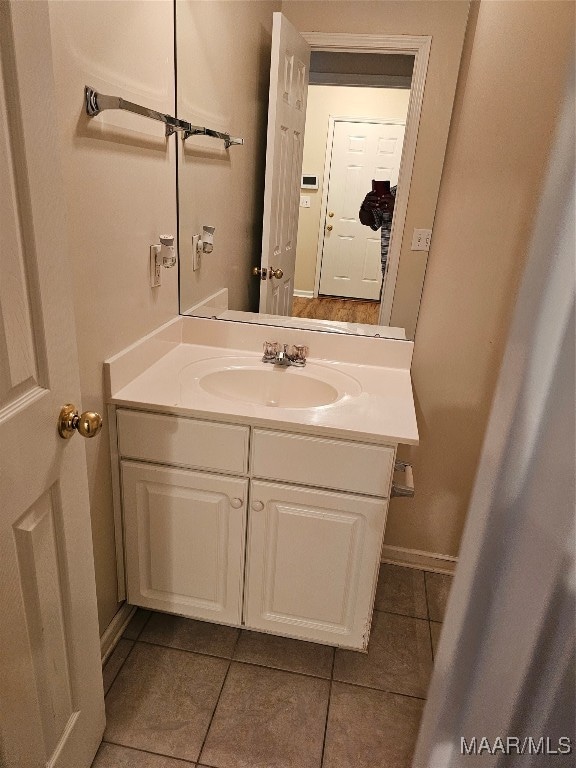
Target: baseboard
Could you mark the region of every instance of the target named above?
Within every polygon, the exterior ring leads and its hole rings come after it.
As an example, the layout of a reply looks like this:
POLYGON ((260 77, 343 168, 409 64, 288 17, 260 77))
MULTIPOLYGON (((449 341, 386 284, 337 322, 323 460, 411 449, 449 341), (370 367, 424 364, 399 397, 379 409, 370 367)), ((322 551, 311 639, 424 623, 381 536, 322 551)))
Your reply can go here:
POLYGON ((458 559, 452 556, 409 549, 384 544, 382 550, 381 561, 386 563, 425 570, 439 573, 450 574, 454 574, 458 559))
POLYGON ((100 639, 102 665, 104 665, 120 639, 130 620, 136 611, 136 607, 124 602, 103 634, 100 639))
POLYGON ((303 298, 307 298, 311 299, 315 297, 313 291, 309 291, 297 290, 295 289, 293 293, 294 298, 295 297, 303 298))

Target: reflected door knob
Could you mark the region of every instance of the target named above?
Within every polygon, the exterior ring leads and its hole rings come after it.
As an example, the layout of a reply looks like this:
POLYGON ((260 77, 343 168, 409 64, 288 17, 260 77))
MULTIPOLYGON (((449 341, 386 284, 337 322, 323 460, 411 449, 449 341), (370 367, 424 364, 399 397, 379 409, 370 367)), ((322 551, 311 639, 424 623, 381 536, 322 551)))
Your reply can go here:
POLYGON ((253 501, 251 506, 253 510, 258 512, 263 510, 264 508, 264 504, 260 501, 253 501))
POLYGON ((84 438, 91 438, 100 432, 103 423, 101 415, 95 412, 86 411, 79 416, 75 405, 71 404, 67 404, 61 408, 58 420, 58 431, 61 437, 65 439, 71 438, 77 430, 84 438))
POLYGON ((328 215, 330 218, 334 217, 334 212, 329 212, 328 215))
POLYGON ((269 278, 275 277, 277 279, 281 279, 283 276, 283 270, 279 268, 275 269, 271 267, 270 266, 269 273, 269 278))
POLYGON ((241 508, 243 506, 243 502, 241 498, 235 497, 230 500, 230 504, 232 508, 237 509, 241 508))
POLYGON ((326 228, 327 230, 328 231, 332 231, 333 227, 330 223, 329 226, 328 224, 326 228))

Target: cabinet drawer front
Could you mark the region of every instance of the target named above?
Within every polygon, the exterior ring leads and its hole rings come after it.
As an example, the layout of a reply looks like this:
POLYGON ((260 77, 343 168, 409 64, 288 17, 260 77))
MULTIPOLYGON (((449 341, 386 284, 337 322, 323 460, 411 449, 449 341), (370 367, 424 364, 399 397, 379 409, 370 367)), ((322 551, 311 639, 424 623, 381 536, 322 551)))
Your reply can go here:
POLYGON ((249 427, 210 422, 168 415, 154 414, 119 409, 117 413, 120 456, 169 464, 242 474, 247 472, 249 433, 249 427))
POLYGON ((388 504, 385 500, 255 481, 251 490, 251 506, 248 541, 245 604, 245 622, 247 627, 340 646, 360 649, 366 647, 380 558, 380 554, 388 504))
POLYGON ((263 479, 278 480, 384 497, 388 497, 395 453, 393 448, 368 444, 255 429, 253 433, 252 452, 252 474, 263 479))
POLYGON ((131 604, 217 622, 239 624, 241 619, 242 589, 248 480, 130 462, 122 461, 122 482, 128 598, 131 604))

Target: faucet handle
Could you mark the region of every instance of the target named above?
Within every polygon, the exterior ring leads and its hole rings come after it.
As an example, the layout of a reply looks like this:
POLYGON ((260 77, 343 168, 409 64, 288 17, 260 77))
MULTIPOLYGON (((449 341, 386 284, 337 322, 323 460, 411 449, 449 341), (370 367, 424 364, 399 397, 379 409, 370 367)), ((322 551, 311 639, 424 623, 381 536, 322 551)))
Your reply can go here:
POLYGON ((280 346, 278 342, 274 342, 264 341, 263 346, 263 360, 272 360, 276 357, 280 350, 280 346))
POLYGON ((309 348, 304 345, 292 345, 291 352, 291 358, 294 363, 303 365, 306 363, 306 359, 309 352, 309 348))

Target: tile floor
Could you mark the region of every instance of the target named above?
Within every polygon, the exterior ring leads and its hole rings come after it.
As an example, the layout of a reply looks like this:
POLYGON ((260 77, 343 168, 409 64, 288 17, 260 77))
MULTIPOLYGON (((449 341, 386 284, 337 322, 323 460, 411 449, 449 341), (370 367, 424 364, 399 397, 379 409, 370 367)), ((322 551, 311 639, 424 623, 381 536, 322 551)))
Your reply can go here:
POLYGON ((367 654, 227 627, 139 609, 104 668, 107 727, 92 768, 352 768, 409 768, 452 577, 391 565, 381 565, 372 630, 367 654))

